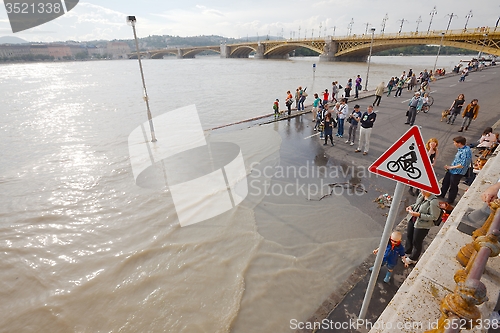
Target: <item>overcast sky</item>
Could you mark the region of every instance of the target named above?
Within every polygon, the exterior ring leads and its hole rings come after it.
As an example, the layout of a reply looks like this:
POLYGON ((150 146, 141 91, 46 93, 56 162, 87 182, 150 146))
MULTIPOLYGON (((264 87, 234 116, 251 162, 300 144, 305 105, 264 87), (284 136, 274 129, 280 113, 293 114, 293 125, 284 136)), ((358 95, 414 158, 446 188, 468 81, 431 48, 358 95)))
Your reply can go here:
POLYGON ((167 1, 151 0, 80 0, 79 4, 65 15, 47 23, 29 30, 13 34, 8 19, 5 7, 0 8, 0 36, 15 36, 32 42, 41 41, 46 42, 71 40, 84 41, 102 39, 133 39, 132 29, 125 22, 126 15, 135 15, 137 19, 137 31, 139 38, 151 35, 172 35, 176 36, 219 35, 227 37, 265 36, 269 33, 274 36, 283 34, 284 38, 290 38, 291 34, 297 38, 299 34, 303 37, 306 31, 309 38, 313 32, 316 38, 319 33, 321 24, 321 36, 332 35, 335 27, 335 35, 347 35, 349 23, 353 20, 352 34, 365 34, 367 23, 376 28, 376 33, 380 32, 384 16, 388 16, 385 32, 398 32, 404 18, 402 32, 415 31, 420 16, 419 31, 427 31, 434 5, 438 13, 434 15, 431 30, 446 29, 451 13, 455 15, 451 22, 450 29, 463 29, 466 23, 466 17, 471 9, 473 14, 466 27, 495 26, 500 14, 500 7, 497 0, 482 0, 478 1, 462 0, 419 0, 411 1, 353 0, 349 1, 329 0, 296 1, 292 0, 255 0, 251 1, 219 0, 196 1, 192 0, 167 1))

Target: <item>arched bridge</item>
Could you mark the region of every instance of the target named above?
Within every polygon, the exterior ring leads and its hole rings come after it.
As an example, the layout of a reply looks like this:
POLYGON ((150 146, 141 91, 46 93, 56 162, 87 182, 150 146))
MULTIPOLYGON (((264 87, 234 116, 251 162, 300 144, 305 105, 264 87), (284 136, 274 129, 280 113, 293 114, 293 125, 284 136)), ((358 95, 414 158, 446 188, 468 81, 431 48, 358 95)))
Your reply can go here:
MULTIPOLYGON (((164 49, 145 52, 140 53, 142 57, 159 58, 171 53, 179 58, 193 58, 197 54, 204 51, 213 51, 219 53, 224 58, 246 58, 253 53, 257 59, 287 58, 292 51, 302 47, 320 53, 320 61, 365 61, 368 56, 371 45, 373 53, 394 48, 411 45, 441 45, 467 49, 489 54, 500 56, 500 28, 479 28, 463 30, 432 31, 374 35, 372 41, 372 35, 356 35, 337 37, 267 41, 260 41, 232 44, 223 44, 216 46, 193 47, 164 49)), ((130 54, 129 57, 137 57, 137 54, 130 54)))

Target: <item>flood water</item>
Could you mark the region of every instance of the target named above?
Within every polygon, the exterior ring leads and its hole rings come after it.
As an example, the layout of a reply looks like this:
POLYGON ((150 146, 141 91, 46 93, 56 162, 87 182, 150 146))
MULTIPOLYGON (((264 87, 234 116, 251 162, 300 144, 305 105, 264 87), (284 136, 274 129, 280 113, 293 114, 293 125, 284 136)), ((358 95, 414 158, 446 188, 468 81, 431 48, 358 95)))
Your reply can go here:
MULTIPOLYGON (((347 165, 339 167, 326 159, 317 140, 305 140, 311 133, 309 116, 245 129, 207 131, 213 127, 272 112, 273 99, 285 100, 286 92, 305 85, 311 93, 330 89, 333 79, 344 85, 348 77, 366 76, 366 63, 318 63, 317 58, 285 60, 224 59, 201 57, 194 59, 145 60, 143 64, 153 118, 190 104, 195 105, 208 143, 231 142, 240 147, 248 182, 248 196, 236 207, 199 223, 181 227, 168 183, 154 189, 136 184, 130 160, 129 135, 147 119, 137 61, 114 61, 16 64, 0 65, 1 107, 0 141, 0 332, 289 332, 291 319, 306 320, 378 243, 383 227, 360 206, 353 205, 352 197, 364 195, 346 187, 337 187, 336 195, 320 200, 333 183, 359 182, 368 175, 347 165)), ((432 69, 436 57, 373 57, 370 70, 369 89, 410 68, 418 72, 425 68, 432 69)), ((194 182, 192 207, 198 213, 210 209, 208 202, 193 195, 203 186, 194 182)), ((438 66, 450 70, 462 57, 439 57, 438 66)), ((187 132, 177 140, 189 142, 192 138, 187 132)), ((185 127, 189 128, 194 119, 185 118, 185 127)))

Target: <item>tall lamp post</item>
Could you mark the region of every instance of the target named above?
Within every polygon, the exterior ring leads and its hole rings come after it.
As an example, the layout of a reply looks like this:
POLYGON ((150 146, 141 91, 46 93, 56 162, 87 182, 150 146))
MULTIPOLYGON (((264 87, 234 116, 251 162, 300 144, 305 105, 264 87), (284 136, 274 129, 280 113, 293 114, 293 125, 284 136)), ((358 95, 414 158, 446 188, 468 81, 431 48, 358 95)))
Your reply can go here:
POLYGON ((435 62, 433 69, 433 73, 435 73, 436 68, 438 59, 440 52, 441 47, 443 42, 443 40, 445 33, 443 32, 441 32, 441 40, 438 50, 435 62))
POLYGON ((381 35, 383 35, 385 30, 386 23, 389 18, 388 17, 388 13, 386 13, 385 17, 383 19, 381 27, 382 27, 381 31, 381 35))
POLYGON ((438 13, 436 9, 436 6, 434 6, 434 7, 430 14, 431 17, 428 29, 428 33, 430 30, 431 26, 434 15, 438 13))
POLYGON ((147 114, 150 127, 151 135, 151 142, 156 142, 157 140, 155 136, 154 128, 153 124, 152 117, 149 105, 149 99, 147 93, 144 75, 143 70, 139 48, 138 41, 135 28, 136 18, 135 16, 127 16, 127 23, 132 26, 133 30, 136 48, 137 55, 139 64, 143 87, 144 97, 143 97, 145 101, 147 108, 147 114))
POLYGON ((365 83, 365 89, 363 90, 367 91, 367 87, 368 83, 370 66, 371 61, 372 49, 373 45, 374 33, 376 29, 373 26, 370 30, 372 34, 371 36, 371 40, 369 54, 368 60, 367 73, 365 83))
POLYGON ((402 30, 404 22, 408 22, 408 20, 405 20, 404 18, 400 20, 401 22, 400 28, 398 34, 400 34, 402 30))
POLYGON ((419 24, 422 22, 422 19, 420 15, 418 19, 416 22, 417 24, 415 32, 418 33, 419 24))
POLYGON ((465 33, 467 29, 467 25, 470 18, 473 17, 472 10, 470 10, 468 14, 466 16, 466 22, 464 27, 464 31, 465 33))

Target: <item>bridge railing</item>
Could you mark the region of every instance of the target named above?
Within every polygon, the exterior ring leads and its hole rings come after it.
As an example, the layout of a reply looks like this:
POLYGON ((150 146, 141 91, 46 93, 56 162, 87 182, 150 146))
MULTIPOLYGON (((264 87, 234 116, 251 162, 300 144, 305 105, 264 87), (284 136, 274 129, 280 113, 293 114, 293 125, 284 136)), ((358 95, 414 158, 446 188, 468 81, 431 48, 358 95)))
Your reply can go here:
MULTIPOLYGON (((392 33, 375 34, 374 38, 378 39, 383 38, 416 38, 420 37, 424 38, 435 37, 441 37, 443 32, 447 36, 471 35, 484 36, 483 35, 497 32, 500 33, 500 28, 492 27, 478 27, 476 28, 449 30, 436 30, 412 32, 392 33)), ((343 40, 351 40, 356 39, 367 40, 371 40, 371 34, 351 34, 353 35, 335 36, 329 35, 322 37, 312 37, 292 38, 288 38, 283 40, 277 40, 279 41, 283 42, 286 41, 292 42, 301 41, 307 41, 343 40)), ((276 40, 262 40, 259 42, 265 43, 276 42, 276 40)))

